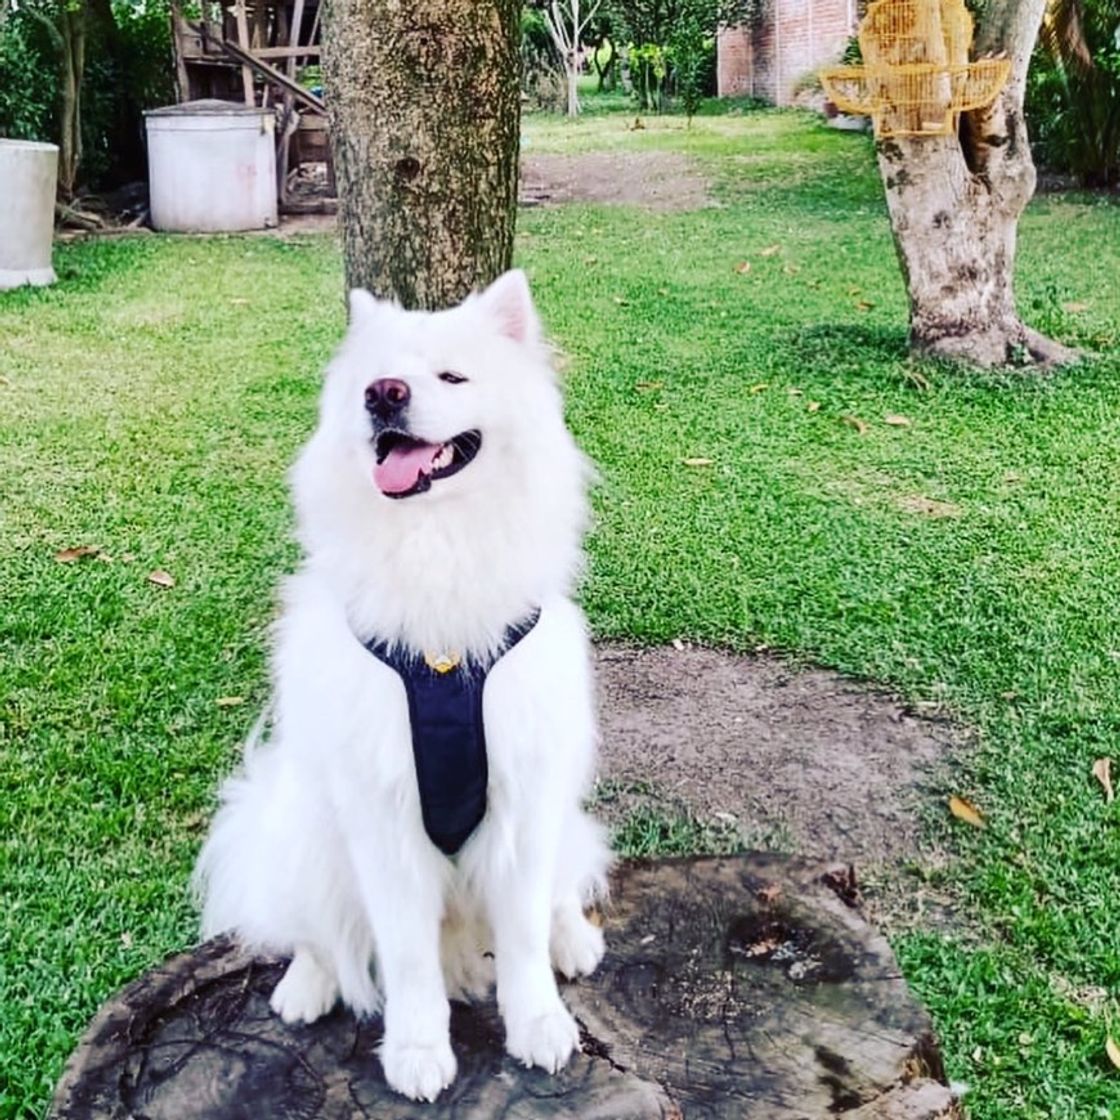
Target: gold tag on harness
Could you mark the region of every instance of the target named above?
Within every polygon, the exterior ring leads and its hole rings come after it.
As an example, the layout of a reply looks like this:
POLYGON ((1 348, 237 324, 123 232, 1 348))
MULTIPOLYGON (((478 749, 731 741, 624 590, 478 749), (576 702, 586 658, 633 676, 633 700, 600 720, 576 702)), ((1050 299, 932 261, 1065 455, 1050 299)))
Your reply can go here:
POLYGON ((446 653, 434 654, 425 650, 424 655, 425 663, 433 670, 442 675, 454 670, 459 666, 462 657, 457 653, 446 653))

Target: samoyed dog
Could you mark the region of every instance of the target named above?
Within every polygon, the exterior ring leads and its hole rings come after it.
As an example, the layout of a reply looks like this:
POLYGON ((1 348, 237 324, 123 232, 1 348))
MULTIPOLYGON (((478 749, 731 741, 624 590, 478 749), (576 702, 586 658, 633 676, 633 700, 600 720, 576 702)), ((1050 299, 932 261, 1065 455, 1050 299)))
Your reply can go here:
POLYGON ((319 424, 291 474, 303 563, 286 584, 273 652, 274 690, 270 734, 251 737, 243 772, 229 781, 196 871, 206 937, 230 930, 248 947, 293 957, 270 1002, 286 1023, 311 1023, 341 1000, 360 1015, 384 1009, 381 1060, 389 1086, 411 1098, 432 1100, 455 1078, 456 1062, 449 1036, 449 996, 482 995, 494 980, 509 1054, 555 1073, 579 1046, 578 1027, 559 995, 553 969, 570 978, 593 972, 605 951, 601 932, 583 910, 603 887, 610 854, 600 829, 580 808, 593 774, 596 735, 586 625, 569 596, 580 566, 588 466, 564 425, 560 395, 524 274, 513 270, 454 309, 434 313, 408 312, 359 290, 350 295, 350 328, 326 375, 319 424))

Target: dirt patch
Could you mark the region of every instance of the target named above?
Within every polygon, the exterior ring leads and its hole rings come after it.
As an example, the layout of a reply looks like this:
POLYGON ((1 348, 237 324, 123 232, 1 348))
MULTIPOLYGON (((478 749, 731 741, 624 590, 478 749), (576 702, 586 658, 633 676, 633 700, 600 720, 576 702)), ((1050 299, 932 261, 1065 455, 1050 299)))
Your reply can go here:
POLYGON ((906 512, 915 513, 934 518, 959 517, 963 511, 961 507, 954 503, 930 498, 924 495, 917 494, 902 496, 896 500, 896 505, 906 512))
POLYGON ((686 155, 672 152, 592 152, 568 155, 544 154, 524 156, 521 163, 520 201, 523 206, 554 205, 579 201, 638 206, 659 212, 693 210, 712 204, 708 180, 686 155))
POLYGON ((897 699, 832 672, 800 669, 774 658, 738 656, 701 648, 637 649, 606 644, 597 653, 602 745, 599 812, 614 824, 639 808, 690 815, 736 827, 749 846, 777 848, 810 857, 844 860, 866 871, 919 860, 920 810, 944 789, 934 786, 952 748, 963 739, 963 729, 946 721, 917 716, 897 699))

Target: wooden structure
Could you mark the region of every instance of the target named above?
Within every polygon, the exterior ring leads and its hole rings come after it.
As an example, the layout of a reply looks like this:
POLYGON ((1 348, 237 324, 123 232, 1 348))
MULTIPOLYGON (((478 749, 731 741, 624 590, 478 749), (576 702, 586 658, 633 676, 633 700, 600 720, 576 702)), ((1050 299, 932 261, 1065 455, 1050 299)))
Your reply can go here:
POLYGON ((871 115, 876 137, 955 135, 960 114, 992 103, 1009 78, 1011 63, 1005 59, 990 58, 969 62, 974 20, 961 0, 874 0, 860 24, 859 41, 863 63, 859 66, 826 67, 819 72, 827 96, 845 113, 871 115))
POLYGON ((321 54, 321 0, 217 0, 201 4, 198 20, 187 19, 178 0, 172 0, 172 28, 179 102, 213 98, 277 109, 277 158, 278 196, 282 206, 288 206, 288 176, 304 162, 325 162, 329 195, 335 192, 325 107, 315 79, 321 54))
POLYGON ((608 954, 592 978, 565 986, 564 996, 581 1026, 582 1052, 556 1077, 522 1067, 503 1052, 502 1028, 493 1002, 452 1005, 452 1035, 459 1075, 434 1105, 411 1102, 388 1090, 376 1056, 381 1020, 358 1021, 339 1008, 312 1026, 287 1027, 268 1009, 269 994, 283 972, 283 962, 251 959, 225 939, 212 941, 136 981, 100 1012, 69 1063, 52 1104, 51 1120, 231 1120, 252 1116, 276 1120, 371 1120, 595 1117, 613 1120, 731 1120, 948 1120, 959 1116, 927 1017, 907 990, 888 945, 858 914, 851 871, 759 854, 732 858, 630 863, 617 869, 606 924, 608 954))

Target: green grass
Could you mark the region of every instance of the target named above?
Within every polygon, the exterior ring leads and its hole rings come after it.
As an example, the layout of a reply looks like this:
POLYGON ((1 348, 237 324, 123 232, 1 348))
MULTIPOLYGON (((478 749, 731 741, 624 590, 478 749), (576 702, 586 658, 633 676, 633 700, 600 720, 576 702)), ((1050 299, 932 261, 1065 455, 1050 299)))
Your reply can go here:
MULTIPOLYGON (((904 924, 893 939, 909 980, 934 1013, 953 1077, 968 1081, 973 1120, 1120 1119, 1120 1077, 1103 1056, 1107 1032, 1120 1036, 1120 803, 1107 807, 1089 773, 1094 758, 1120 754, 1120 208, 1090 196, 1040 198, 1022 221, 1017 292, 1029 320, 1090 352, 1085 364, 1052 377, 971 375, 911 363, 905 355, 905 301, 867 138, 836 133, 793 113, 654 119, 634 133, 623 115, 528 122, 527 151, 668 149, 688 153, 711 179, 717 207, 670 215, 593 205, 523 212, 517 247, 551 331, 566 353, 570 423, 601 469, 584 602, 597 635, 657 643, 677 636, 747 649, 759 642, 878 681, 958 713, 978 730, 952 789, 979 803, 991 826, 980 833, 934 813, 927 834, 956 855, 939 886, 953 897, 958 921, 949 934, 904 924)), ((0 1119, 38 1116, 78 1031, 112 990, 194 936, 184 885, 216 788, 265 692, 263 644, 277 576, 294 562, 282 473, 312 424, 319 371, 342 327, 341 268, 331 240, 146 238, 61 247, 58 287, 0 296, 0 1007, 0 1119), (57 563, 56 550, 95 545, 112 558, 57 563), (161 590, 145 578, 156 567, 173 573, 176 587, 161 590)), ((630 820, 621 839, 633 851, 688 850, 720 843, 694 821, 630 820)))

